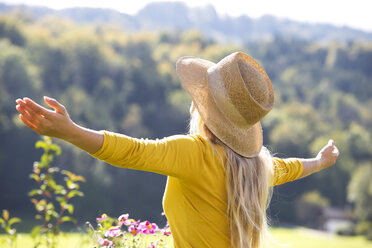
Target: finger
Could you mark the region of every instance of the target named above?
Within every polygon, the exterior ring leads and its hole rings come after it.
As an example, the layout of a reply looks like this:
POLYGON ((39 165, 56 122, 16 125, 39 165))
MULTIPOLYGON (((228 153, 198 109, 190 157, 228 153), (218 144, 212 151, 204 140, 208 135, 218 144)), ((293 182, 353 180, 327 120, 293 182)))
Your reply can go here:
POLYGON ((333 152, 335 155, 339 156, 340 153, 337 147, 335 145, 333 152))
POLYGON ((38 133, 38 131, 37 127, 32 124, 33 123, 29 122, 27 118, 21 114, 19 114, 19 116, 22 122, 28 127, 34 131, 38 133))
POLYGON ((29 113, 25 110, 26 109, 21 106, 22 105, 17 105, 16 108, 18 112, 26 117, 31 120, 32 120, 32 118, 29 113))
MULTIPOLYGON (((20 110, 26 111, 29 117, 30 117, 35 120, 39 123, 43 122, 45 120, 40 114, 35 112, 26 104, 22 101, 18 101, 19 104, 21 108, 20 110)), ((22 114, 24 114, 23 112, 22 114)))
POLYGON ((23 107, 19 105, 18 104, 16 108, 19 113, 30 123, 32 123, 33 126, 37 127, 38 124, 39 126, 39 122, 38 122, 33 118, 31 116, 24 108, 21 108, 23 107))
POLYGON ((42 106, 38 104, 32 100, 26 97, 25 96, 24 101, 27 105, 28 106, 35 112, 44 116, 50 116, 51 113, 53 113, 53 111, 49 110, 42 106))
POLYGON ((65 107, 56 100, 52 98, 45 96, 44 95, 44 100, 48 106, 52 107, 57 113, 65 114, 66 112, 66 111, 65 107))
POLYGON ((332 145, 333 146, 334 145, 334 141, 335 140, 331 139, 328 141, 328 145, 332 145))

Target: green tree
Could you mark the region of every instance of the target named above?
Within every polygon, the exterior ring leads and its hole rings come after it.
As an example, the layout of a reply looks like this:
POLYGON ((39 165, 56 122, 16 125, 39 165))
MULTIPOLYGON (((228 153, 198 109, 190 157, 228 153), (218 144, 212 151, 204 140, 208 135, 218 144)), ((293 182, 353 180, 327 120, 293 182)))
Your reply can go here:
POLYGON ((348 199, 355 204, 355 213, 359 221, 356 229, 357 233, 365 235, 370 239, 372 239, 372 211, 371 207, 372 203, 372 180, 371 182, 372 174, 372 162, 367 162, 357 168, 353 174, 350 182, 348 186, 348 199))

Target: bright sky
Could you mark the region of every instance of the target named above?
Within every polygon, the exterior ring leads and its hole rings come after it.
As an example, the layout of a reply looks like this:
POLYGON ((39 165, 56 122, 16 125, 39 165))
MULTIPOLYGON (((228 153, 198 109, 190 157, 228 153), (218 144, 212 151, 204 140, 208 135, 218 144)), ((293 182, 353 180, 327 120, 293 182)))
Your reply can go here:
MULTIPOLYGON (((329 23, 337 25, 344 25, 372 32, 372 1, 370 0, 282 0, 258 0, 254 1, 246 0, 186 0, 184 1, 189 7, 202 6, 212 3, 219 13, 234 16, 245 14, 251 17, 259 17, 265 14, 270 14, 295 20, 316 23, 329 23)), ((47 6, 51 8, 58 9, 73 7, 92 7, 111 8, 129 14, 134 14, 152 0, 59 0, 0 0, 0 2, 11 4, 20 3, 31 5, 47 6)))

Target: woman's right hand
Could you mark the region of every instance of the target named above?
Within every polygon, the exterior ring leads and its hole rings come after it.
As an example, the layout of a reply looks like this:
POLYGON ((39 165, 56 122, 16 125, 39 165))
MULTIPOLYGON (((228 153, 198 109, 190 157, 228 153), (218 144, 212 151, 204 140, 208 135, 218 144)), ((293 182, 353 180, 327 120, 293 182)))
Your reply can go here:
POLYGON ((16 108, 20 113, 19 117, 25 125, 34 131, 39 134, 62 139, 90 153, 96 153, 102 145, 104 136, 102 132, 88 129, 75 124, 70 118, 68 113, 64 106, 54 99, 48 97, 44 97, 44 100, 47 105, 53 109, 53 110, 48 109, 36 103, 29 98, 17 99, 16 101, 17 105, 16 108))
POLYGON ((56 100, 48 97, 44 97, 44 100, 47 105, 53 109, 53 110, 48 109, 38 104, 32 100, 28 98, 18 99, 16 101, 17 105, 16 108, 19 113, 19 117, 25 125, 34 131, 39 134, 62 139, 67 139, 70 130, 74 125, 68 114, 65 107, 56 100))

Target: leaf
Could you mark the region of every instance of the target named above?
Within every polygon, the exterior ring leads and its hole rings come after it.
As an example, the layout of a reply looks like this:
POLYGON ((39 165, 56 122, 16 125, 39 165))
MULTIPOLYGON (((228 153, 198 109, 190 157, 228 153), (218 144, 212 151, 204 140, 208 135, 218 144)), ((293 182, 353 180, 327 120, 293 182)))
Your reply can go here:
POLYGON ((55 211, 54 210, 55 208, 53 203, 51 202, 50 201, 47 205, 47 210, 55 211))
POLYGON ((39 181, 40 179, 38 175, 36 174, 32 174, 31 173, 30 178, 36 180, 34 181, 39 181))
POLYGON ((51 211, 47 211, 45 217, 45 221, 48 222, 50 221, 51 217, 51 211))
POLYGON ((0 223, 1 225, 5 225, 5 221, 1 218, 0 219, 0 223))
POLYGON ((79 175, 77 175, 69 171, 65 170, 63 170, 62 173, 63 174, 67 175, 70 180, 74 182, 77 181, 81 181, 85 182, 85 178, 79 175))
POLYGON ((39 212, 41 212, 45 210, 45 205, 40 203, 39 201, 35 206, 36 210, 39 212))
POLYGON ((62 185, 56 185, 55 188, 55 194, 57 194, 66 195, 67 191, 65 189, 62 185))
POLYGON ((3 212, 3 217, 6 222, 9 218, 9 211, 4 209, 3 212))
POLYGON ((40 232, 40 231, 42 227, 43 226, 35 226, 30 233, 30 235, 32 238, 36 238, 40 232))
POLYGON ((31 190, 28 194, 28 196, 32 197, 36 195, 41 195, 42 193, 42 191, 38 189, 33 189, 35 190, 31 190))
POLYGON ((78 189, 79 189, 79 185, 76 183, 75 183, 71 180, 67 180, 66 182, 67 188, 71 190, 78 189))
POLYGON ((61 223, 70 221, 71 222, 76 223, 76 220, 70 216, 63 216, 60 220, 59 222, 61 223))
POLYGON ((56 219, 58 219, 60 215, 55 211, 53 211, 52 216, 56 219))
POLYGON ((72 176, 73 178, 73 173, 69 171, 66 170, 62 170, 62 174, 66 175, 71 179, 72 176))
POLYGON ((53 156, 49 154, 44 153, 41 157, 41 161, 40 162, 44 164, 48 164, 53 160, 53 156))
POLYGON ((44 169, 44 168, 48 167, 49 164, 48 163, 40 162, 38 164, 38 168, 40 169, 44 169))
POLYGON ((67 198, 70 199, 73 197, 78 196, 82 197, 83 196, 85 195, 81 192, 76 190, 72 190, 67 194, 67 198))
POLYGON ((67 207, 67 211, 68 209, 69 214, 73 214, 74 210, 74 206, 72 204, 68 204, 67 207))
POLYGON ((53 143, 50 147, 50 149, 55 151, 55 153, 57 156, 61 154, 61 149, 58 145, 54 144, 53 143))
POLYGON ((41 184, 40 188, 42 191, 46 191, 47 189, 47 184, 45 184, 45 180, 42 185, 41 184))
POLYGON ((40 140, 35 143, 35 148, 43 148, 45 150, 49 149, 47 148, 47 144, 43 141, 40 140))
POLYGON ((50 188, 55 189, 57 185, 53 178, 50 178, 47 183, 49 187, 52 187, 50 188))
POLYGON ((11 218, 8 223, 10 226, 16 223, 22 222, 21 221, 21 219, 20 218, 14 217, 15 218, 11 218))
POLYGON ((85 182, 85 178, 82 176, 79 175, 75 177, 75 181, 80 181, 85 182))

